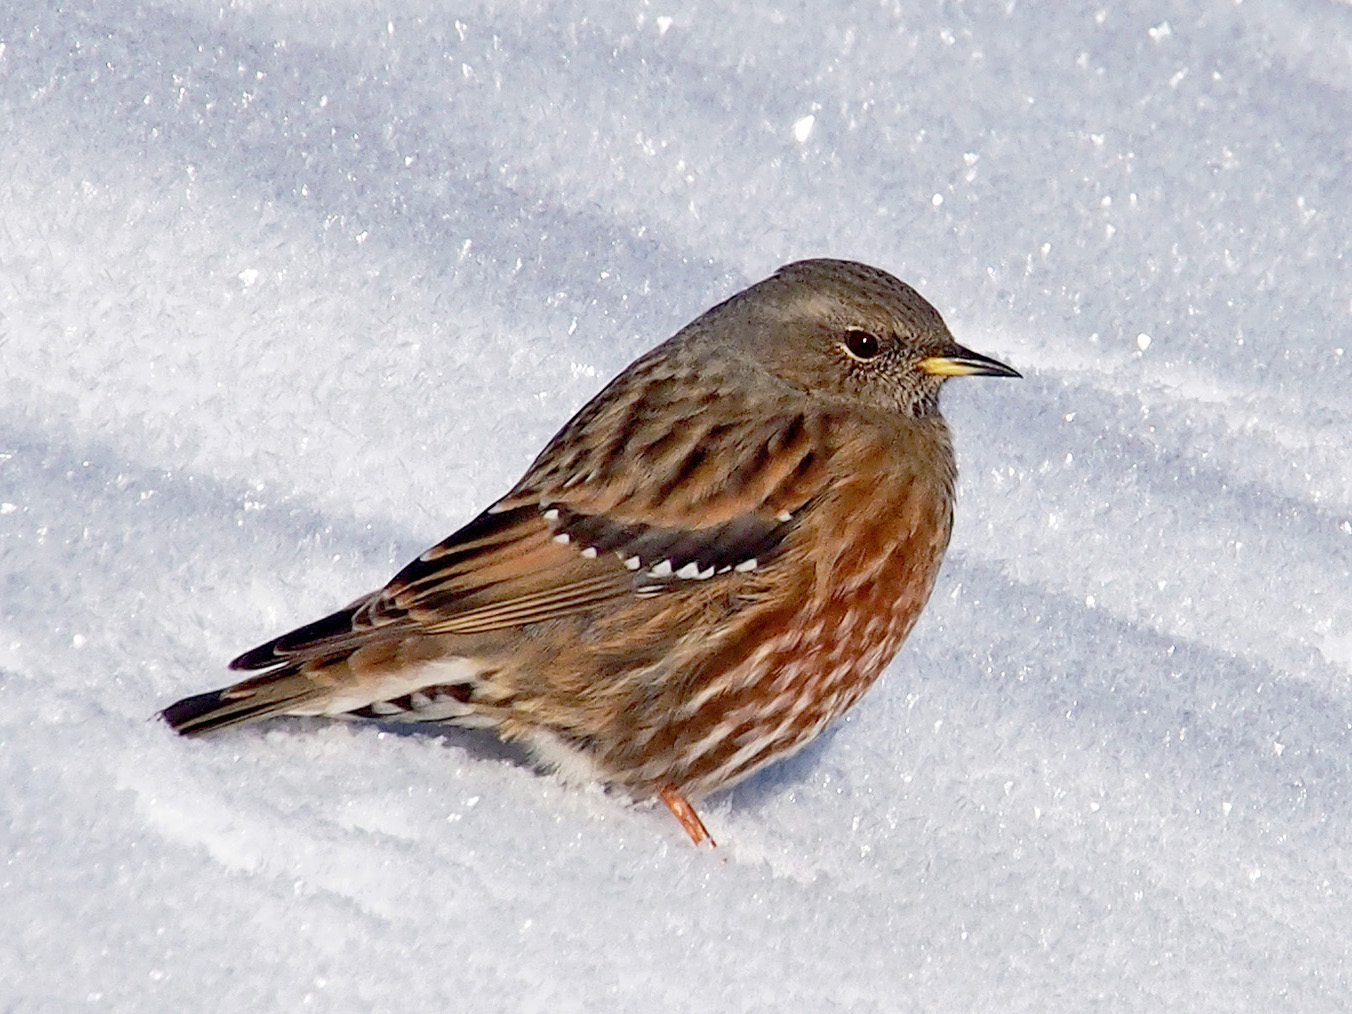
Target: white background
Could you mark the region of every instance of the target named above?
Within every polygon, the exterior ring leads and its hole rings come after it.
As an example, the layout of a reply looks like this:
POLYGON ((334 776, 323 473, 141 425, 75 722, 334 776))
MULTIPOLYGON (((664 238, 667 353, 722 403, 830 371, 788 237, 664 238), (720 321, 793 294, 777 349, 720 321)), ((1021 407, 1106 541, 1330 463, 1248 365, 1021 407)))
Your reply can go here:
POLYGON ((1352 6, 1343 0, 1116 3, 605 4, 267 3, 6 0, 0 26, 0 1010, 443 1011, 1331 1011, 1352 1005, 1352 250, 1352 6), (960 341, 1024 370, 1024 381, 959 380, 945 392, 962 471, 956 535, 932 604, 893 667, 851 715, 811 749, 704 806, 719 851, 695 851, 667 813, 536 774, 482 739, 290 720, 185 742, 150 717, 177 697, 222 685, 231 655, 365 593, 507 489, 544 441, 617 370, 708 306, 787 261, 817 254, 859 258, 896 272, 936 303, 960 341))

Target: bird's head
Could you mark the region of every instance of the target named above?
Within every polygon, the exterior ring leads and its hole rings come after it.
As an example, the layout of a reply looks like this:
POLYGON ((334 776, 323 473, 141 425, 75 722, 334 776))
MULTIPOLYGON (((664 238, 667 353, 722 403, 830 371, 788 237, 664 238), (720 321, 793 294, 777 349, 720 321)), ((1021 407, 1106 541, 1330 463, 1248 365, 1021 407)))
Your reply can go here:
POLYGON ((945 379, 958 376, 1021 376, 1009 366, 957 344, 937 311, 919 293, 887 272, 851 261, 819 259, 794 262, 710 312, 720 326, 707 332, 736 337, 737 353, 753 367, 815 399, 921 416, 937 412, 938 392, 945 379))

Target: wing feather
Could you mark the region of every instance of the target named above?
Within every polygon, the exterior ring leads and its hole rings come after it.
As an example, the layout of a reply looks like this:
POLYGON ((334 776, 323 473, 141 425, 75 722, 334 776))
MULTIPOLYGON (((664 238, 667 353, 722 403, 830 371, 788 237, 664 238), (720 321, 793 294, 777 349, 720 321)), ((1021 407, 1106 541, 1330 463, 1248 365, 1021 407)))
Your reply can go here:
POLYGON ((588 436, 564 429, 538 460, 571 461, 567 474, 536 465, 508 496, 404 568, 384 588, 331 615, 259 646, 233 661, 233 669, 278 670, 338 658, 374 640, 418 635, 478 634, 575 615, 623 597, 658 595, 693 581, 738 581, 747 570, 767 565, 782 550, 811 504, 829 486, 827 430, 798 413, 690 428, 668 436, 660 461, 630 460, 620 474, 609 474, 610 450, 560 449, 555 444, 588 436))

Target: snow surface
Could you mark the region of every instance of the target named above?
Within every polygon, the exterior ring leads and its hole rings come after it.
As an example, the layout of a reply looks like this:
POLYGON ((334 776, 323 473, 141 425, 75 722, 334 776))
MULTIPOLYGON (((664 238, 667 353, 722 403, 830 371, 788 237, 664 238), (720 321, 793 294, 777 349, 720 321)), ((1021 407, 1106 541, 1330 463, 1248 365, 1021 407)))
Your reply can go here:
POLYGON ((1352 7, 1344 0, 806 5, 442 3, 7 0, 0 11, 0 693, 0 1010, 441 1011, 1323 1011, 1352 1009, 1352 260, 1352 7), (718 852, 693 849, 667 813, 538 775, 484 739, 295 720, 185 742, 149 716, 177 697, 223 684, 232 654, 367 591, 509 487, 544 440, 613 373, 707 306, 789 259, 852 256, 893 270, 930 297, 963 342, 1015 364, 1027 379, 951 383, 945 401, 963 469, 956 536, 933 603, 888 675, 854 712, 811 749, 705 806, 718 852))

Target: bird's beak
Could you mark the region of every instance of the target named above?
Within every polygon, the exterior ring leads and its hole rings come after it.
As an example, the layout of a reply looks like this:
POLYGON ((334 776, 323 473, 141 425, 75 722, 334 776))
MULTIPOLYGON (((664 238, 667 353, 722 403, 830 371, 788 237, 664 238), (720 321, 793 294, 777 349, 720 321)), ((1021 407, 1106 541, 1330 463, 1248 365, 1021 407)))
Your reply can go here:
POLYGON ((931 375, 944 377, 977 376, 1022 377, 1020 373, 1012 368, 992 358, 958 346, 954 354, 929 357, 920 361, 918 365, 921 370, 931 375))

